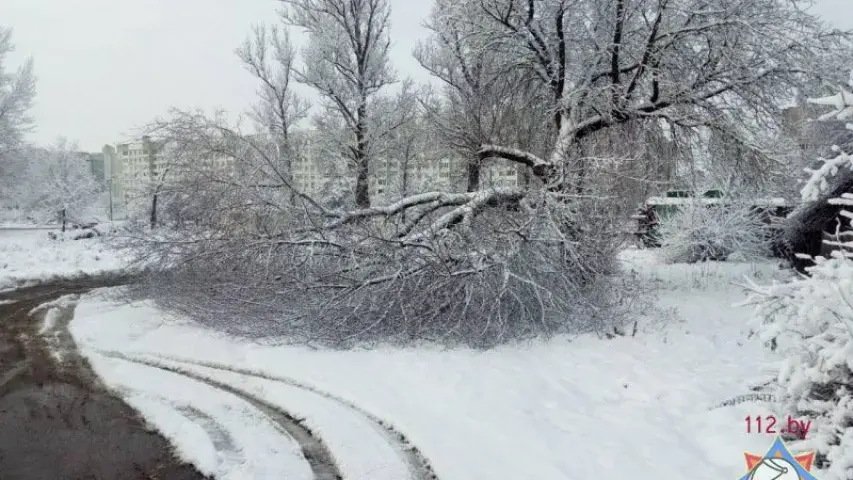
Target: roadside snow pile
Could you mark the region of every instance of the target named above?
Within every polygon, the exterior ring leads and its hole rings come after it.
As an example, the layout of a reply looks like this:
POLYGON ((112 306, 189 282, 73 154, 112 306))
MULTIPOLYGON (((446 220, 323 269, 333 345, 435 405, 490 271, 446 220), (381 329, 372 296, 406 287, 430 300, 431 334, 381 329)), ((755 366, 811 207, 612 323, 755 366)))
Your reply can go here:
POLYGON ((68 277, 117 271, 125 266, 127 261, 121 253, 111 248, 100 238, 61 241, 48 239, 49 229, 37 230, 0 230, 0 290, 52 279, 56 277, 68 277))
MULTIPOLYGON (((779 272, 775 264, 746 265, 722 263, 710 273, 696 273, 700 266, 659 265, 650 251, 630 251, 625 254, 626 266, 663 295, 659 305, 683 321, 666 324, 659 333, 641 332, 606 340, 590 336, 557 339, 485 351, 427 348, 327 351, 235 340, 159 310, 146 302, 118 306, 102 295, 83 296, 70 329, 79 346, 108 384, 123 384, 127 378, 119 365, 97 360, 112 355, 146 359, 154 365, 183 368, 243 387, 307 421, 329 447, 347 479, 390 478, 402 460, 391 451, 375 448, 376 429, 346 417, 361 411, 380 418, 407 437, 424 454, 441 480, 484 478, 534 478, 541 480, 576 478, 689 478, 715 480, 745 475, 744 452, 764 453, 773 437, 746 432, 746 416, 783 414, 762 403, 739 403, 723 408, 712 408, 772 379, 765 365, 779 359, 743 331, 752 310, 730 306, 743 300, 742 289, 735 286, 748 271, 779 272), (303 396, 318 392, 342 405, 358 406, 347 413, 293 394, 294 388, 281 390, 281 385, 302 389, 303 396), (692 289, 684 278, 698 278, 708 286, 704 289, 692 289), (364 443, 342 441, 364 437, 364 443)), ((163 415, 139 408, 165 433, 179 428, 163 415)), ((188 461, 204 463, 203 453, 184 452, 188 461)), ((157 394, 168 398, 170 388, 159 386, 157 394)))

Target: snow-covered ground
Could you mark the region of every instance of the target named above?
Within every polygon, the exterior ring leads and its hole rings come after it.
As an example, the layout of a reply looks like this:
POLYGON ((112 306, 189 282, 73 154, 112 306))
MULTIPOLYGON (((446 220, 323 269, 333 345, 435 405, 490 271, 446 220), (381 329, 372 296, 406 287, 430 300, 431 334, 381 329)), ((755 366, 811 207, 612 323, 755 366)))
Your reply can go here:
POLYGON ((407 473, 418 460, 400 444, 398 432, 415 446, 442 480, 627 478, 638 479, 685 478, 716 480, 745 475, 744 450, 761 455, 771 444, 772 436, 746 432, 745 417, 772 414, 770 404, 748 402, 715 409, 720 403, 746 393, 773 376, 766 366, 775 358, 755 340, 747 338, 748 308, 732 306, 745 298, 737 283, 745 274, 765 280, 780 273, 774 264, 659 265, 649 251, 632 250, 625 253, 626 268, 660 290, 660 311, 647 315, 637 312, 642 325, 636 337, 598 338, 594 336, 557 339, 481 352, 463 349, 384 349, 365 351, 323 351, 234 340, 160 311, 149 304, 117 305, 102 292, 82 297, 71 326, 73 336, 98 373, 178 446, 179 454, 222 479, 310 478, 292 441, 268 428, 269 421, 244 398, 259 399, 299 418, 322 439, 346 479, 395 480, 424 477, 407 473), (238 396, 215 385, 237 389, 238 396))
POLYGON ((126 264, 126 260, 122 254, 112 249, 100 238, 62 241, 48 239, 48 232, 60 233, 59 229, 43 228, 0 228, 0 290, 16 286, 22 283, 32 283, 56 277, 66 277, 114 271, 123 268, 126 264))
POLYGON ((60 228, 60 224, 39 224, 35 223, 13 222, 8 222, 0 221, 0 230, 10 229, 19 230, 51 230, 60 228))

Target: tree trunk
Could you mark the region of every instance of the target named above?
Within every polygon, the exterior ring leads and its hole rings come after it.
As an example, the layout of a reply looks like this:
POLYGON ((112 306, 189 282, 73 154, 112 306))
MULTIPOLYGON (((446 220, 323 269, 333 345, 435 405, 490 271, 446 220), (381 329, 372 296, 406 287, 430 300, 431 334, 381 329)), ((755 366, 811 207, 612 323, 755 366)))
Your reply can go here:
POLYGON ((584 194, 585 190, 586 168, 586 160, 583 158, 578 158, 578 168, 576 190, 576 194, 580 196, 584 194))
POLYGON ((67 216, 67 211, 66 207, 63 207, 60 213, 61 213, 61 231, 64 233, 66 230, 67 216))
POLYGON ((478 156, 470 159, 467 163, 467 192, 474 192, 480 190, 481 163, 481 160, 478 156))
MULTIPOLYGON (((403 158, 405 159, 400 163, 401 173, 401 189, 399 197, 404 198, 409 195, 409 174, 410 152, 408 147, 407 147, 403 158)), ((405 224, 406 220, 406 211, 404 210, 401 215, 402 222, 405 224)))
POLYGON ((155 193, 152 198, 152 203, 150 215, 150 227, 152 230, 156 227, 157 219, 157 211, 158 195, 159 194, 155 193))
MULTIPOLYGON (((293 153, 290 147, 290 143, 285 132, 276 140, 277 168, 281 169, 281 173, 288 184, 295 187, 294 183, 293 168, 293 153)), ((293 205, 296 200, 296 192, 292 187, 289 191, 288 198, 290 204, 293 205)))
POLYGON ((366 127, 363 120, 366 116, 366 109, 363 104, 359 108, 359 120, 355 130, 357 144, 355 151, 356 174, 355 201, 357 207, 362 209, 370 207, 369 179, 369 158, 367 154, 368 144, 366 136, 366 127))
POLYGON ((576 164, 577 168, 577 174, 575 188, 576 194, 580 196, 584 194, 586 190, 586 184, 585 186, 588 166, 587 164, 586 151, 582 140, 575 138, 570 152, 577 158, 576 164))
POLYGON ((370 207, 369 182, 369 163, 367 157, 359 154, 356 160, 356 176, 355 199, 356 206, 363 209, 370 207))

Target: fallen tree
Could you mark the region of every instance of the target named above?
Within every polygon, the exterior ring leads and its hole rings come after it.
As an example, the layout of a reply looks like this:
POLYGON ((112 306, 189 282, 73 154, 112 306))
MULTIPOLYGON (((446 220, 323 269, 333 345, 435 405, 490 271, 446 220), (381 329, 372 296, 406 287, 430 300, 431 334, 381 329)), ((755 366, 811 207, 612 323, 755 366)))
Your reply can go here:
MULTIPOLYGON (((300 190, 298 183, 275 169, 281 159, 256 137, 247 136, 218 120, 183 113, 155 125, 159 134, 203 151, 217 150, 238 165, 233 173, 206 180, 221 186, 215 207, 191 209, 205 215, 197 228, 164 229, 135 238, 139 258, 150 266, 149 286, 162 301, 223 328, 253 334, 285 334, 296 340, 342 346, 374 341, 409 342, 424 340, 487 346, 519 339, 569 332, 609 330, 622 321, 633 297, 630 288, 615 285, 615 253, 623 241, 622 224, 630 211, 620 167, 635 157, 600 148, 603 138, 618 144, 620 132, 650 129, 675 133, 713 128, 748 136, 747 122, 776 119, 776 100, 803 83, 807 73, 823 73, 825 57, 844 50, 845 34, 824 31, 820 23, 788 2, 743 0, 712 2, 693 0, 619 0, 609 3, 560 0, 474 0, 436 5, 435 23, 457 31, 441 31, 434 72, 460 95, 477 95, 484 90, 469 87, 486 78, 491 82, 529 80, 523 99, 548 114, 530 137, 502 145, 503 138, 484 138, 484 132, 506 130, 482 128, 490 111, 513 112, 516 103, 492 95, 465 112, 440 119, 441 133, 479 142, 467 166, 468 192, 419 192, 382 204, 365 200, 364 168, 369 150, 361 150, 348 175, 359 177, 356 205, 333 203, 300 190), (481 188, 479 164, 500 160, 522 171, 527 180, 508 188, 481 188), (475 78, 470 69, 485 48, 498 53, 476 67, 494 70, 475 78)), ((340 165, 352 152, 328 151, 326 161, 340 165)), ((513 95, 513 88, 495 89, 513 95)))

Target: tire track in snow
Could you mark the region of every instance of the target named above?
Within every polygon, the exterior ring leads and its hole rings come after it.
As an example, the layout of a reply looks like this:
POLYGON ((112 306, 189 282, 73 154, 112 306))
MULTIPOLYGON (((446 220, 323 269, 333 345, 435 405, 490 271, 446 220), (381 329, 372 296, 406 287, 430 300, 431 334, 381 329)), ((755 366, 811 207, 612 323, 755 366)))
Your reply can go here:
POLYGON ((180 367, 165 366, 157 362, 163 360, 186 365, 202 367, 234 373, 280 383, 303 390, 333 401, 361 415, 375 427, 399 453, 408 466, 412 480, 439 480, 429 461, 413 443, 401 432, 388 422, 371 413, 352 402, 295 379, 281 376, 270 375, 262 372, 232 366, 215 362, 200 361, 165 355, 142 354, 138 356, 133 356, 116 352, 99 351, 105 355, 118 355, 124 358, 141 363, 156 365, 177 373, 187 372, 191 377, 208 378, 180 367))
POLYGON ((175 410, 184 416, 189 420, 199 424, 209 437, 217 453, 228 458, 236 460, 242 457, 237 447, 233 438, 226 428, 209 415, 194 407, 187 405, 175 405, 167 399, 161 398, 162 401, 172 405, 175 410))
MULTIPOLYGON (((218 464, 240 464, 246 461, 233 436, 224 425, 217 421, 210 415, 197 408, 157 394, 153 394, 141 389, 118 385, 111 387, 116 393, 124 397, 134 395, 139 396, 153 402, 167 409, 175 415, 199 428, 210 442, 211 447, 215 453, 218 464)), ((139 404, 132 402, 137 411, 141 411, 145 408, 140 408, 139 404)), ((171 440, 174 448, 181 448, 176 443, 176 438, 171 440)), ((210 465, 206 474, 210 475, 210 468, 217 468, 210 465)), ((167 434, 163 432, 165 437, 170 438, 167 434)), ((202 469, 200 465, 196 464, 197 468, 202 469)), ((159 427, 151 425, 155 430, 159 427)))
POLYGON ((343 480, 332 455, 320 438, 309 429, 298 419, 281 409, 240 389, 196 373, 188 369, 166 365, 157 361, 127 355, 119 352, 111 351, 96 350, 100 355, 174 373, 236 396, 259 410, 300 445, 304 457, 312 470, 315 480, 343 480))

